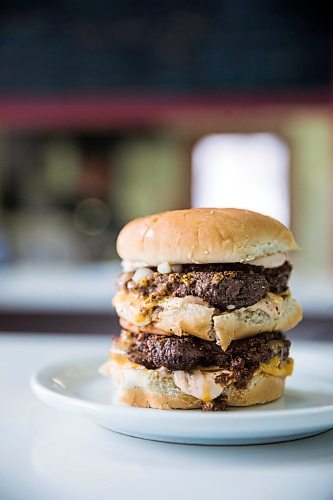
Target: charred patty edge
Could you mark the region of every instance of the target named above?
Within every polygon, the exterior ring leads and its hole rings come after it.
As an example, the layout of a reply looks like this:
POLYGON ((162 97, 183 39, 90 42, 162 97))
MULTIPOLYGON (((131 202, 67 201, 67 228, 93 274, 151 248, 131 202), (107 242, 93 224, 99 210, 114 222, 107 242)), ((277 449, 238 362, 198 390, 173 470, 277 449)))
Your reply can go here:
POLYGON ((235 381, 236 387, 244 387, 255 371, 259 368, 261 363, 268 363, 277 356, 283 364, 289 357, 290 342, 281 332, 268 332, 247 338, 233 341, 225 352, 215 343, 192 337, 163 336, 150 334, 135 334, 128 332, 123 333, 127 338, 127 345, 126 356, 130 361, 143 366, 148 369, 153 369, 165 368, 170 371, 180 370, 185 371, 216 366, 217 370, 226 370, 225 375, 221 375, 219 382, 227 383, 231 376, 235 381))
POLYGON ((268 292, 277 293, 284 293, 288 287, 288 280, 292 269, 290 263, 287 262, 280 267, 271 269, 244 264, 230 264, 190 265, 184 266, 186 272, 165 274, 154 272, 136 284, 132 279, 133 273, 124 273, 118 278, 117 289, 135 293, 157 302, 166 297, 174 297, 183 298, 187 296, 194 296, 200 298, 219 311, 224 312, 228 310, 252 306, 266 296, 268 292))

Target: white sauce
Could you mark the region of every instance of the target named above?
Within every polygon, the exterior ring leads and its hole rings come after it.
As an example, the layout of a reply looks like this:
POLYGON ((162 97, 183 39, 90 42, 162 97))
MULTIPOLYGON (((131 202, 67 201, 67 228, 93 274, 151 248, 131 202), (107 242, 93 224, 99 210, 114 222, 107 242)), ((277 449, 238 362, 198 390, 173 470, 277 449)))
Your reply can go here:
POLYGON ((267 268, 274 268, 282 266, 286 261, 288 256, 284 253, 277 253, 275 254, 259 258, 256 259, 251 261, 248 261, 245 263, 257 266, 263 266, 267 268))
POLYGON ((207 402, 211 401, 220 395, 224 388, 222 385, 215 382, 216 373, 205 373, 199 370, 195 370, 191 372, 176 371, 172 374, 175 385, 185 393, 207 402))
MULTIPOLYGON (((282 266, 286 262, 287 258, 286 253, 277 253, 267 256, 258 258, 253 260, 244 262, 244 263, 253 265, 258 266, 262 266, 268 268, 274 268, 282 266)), ((137 261, 123 260, 121 264, 123 268, 124 272, 132 272, 137 270, 138 268, 147 267, 149 268, 149 264, 142 262, 137 261)), ((170 265, 169 263, 165 262, 158 265, 158 271, 162 273, 178 272, 182 272, 182 264, 174 264, 170 265)))
MULTIPOLYGON (((122 260, 121 265, 124 272, 134 272, 140 268, 149 268, 149 264, 144 262, 138 261, 122 260)), ((156 267, 159 273, 167 274, 173 272, 177 273, 181 273, 183 268, 182 264, 170 264, 167 262, 163 262, 156 267)))
POLYGON ((148 268, 142 267, 143 268, 138 268, 135 272, 132 278, 132 279, 135 283, 139 283, 142 279, 147 277, 154 272, 152 270, 148 268))
POLYGON ((166 262, 159 264, 157 267, 157 271, 162 274, 168 274, 172 272, 172 269, 169 263, 167 262, 166 262))
POLYGON ((149 267, 149 265, 147 263, 135 261, 126 260, 122 260, 121 265, 125 273, 126 272, 133 272, 137 270, 139 268, 145 267, 149 267))

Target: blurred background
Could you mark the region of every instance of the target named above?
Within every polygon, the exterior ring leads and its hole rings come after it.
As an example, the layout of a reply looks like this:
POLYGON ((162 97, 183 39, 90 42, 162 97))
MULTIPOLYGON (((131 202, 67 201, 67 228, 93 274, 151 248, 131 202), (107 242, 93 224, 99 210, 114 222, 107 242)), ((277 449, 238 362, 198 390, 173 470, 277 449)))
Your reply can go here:
POLYGON ((1 6, 0 19, 0 331, 114 333, 118 329, 111 303, 113 282, 120 269, 115 250, 115 238, 122 225, 135 216, 191 206, 230 206, 250 208, 274 216, 291 227, 303 251, 294 258, 295 270, 292 285, 305 310, 305 321, 294 334, 303 338, 333 339, 333 235, 332 196, 333 192, 332 51, 331 14, 328 2, 291 2, 279 0, 180 1, 157 2, 66 0, 55 3, 32 0, 13 0, 1 6))

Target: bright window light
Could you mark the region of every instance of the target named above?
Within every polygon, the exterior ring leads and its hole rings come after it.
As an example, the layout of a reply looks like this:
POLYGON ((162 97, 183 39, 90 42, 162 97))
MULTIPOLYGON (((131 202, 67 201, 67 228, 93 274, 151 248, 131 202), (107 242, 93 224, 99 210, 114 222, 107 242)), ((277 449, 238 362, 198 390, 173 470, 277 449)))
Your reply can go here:
POLYGON ((206 136, 197 143, 193 149, 192 166, 192 206, 197 207, 232 207, 249 209, 269 215, 279 220, 288 226, 290 221, 289 182, 289 150, 286 144, 276 135, 268 133, 259 133, 257 134, 217 134, 206 136))

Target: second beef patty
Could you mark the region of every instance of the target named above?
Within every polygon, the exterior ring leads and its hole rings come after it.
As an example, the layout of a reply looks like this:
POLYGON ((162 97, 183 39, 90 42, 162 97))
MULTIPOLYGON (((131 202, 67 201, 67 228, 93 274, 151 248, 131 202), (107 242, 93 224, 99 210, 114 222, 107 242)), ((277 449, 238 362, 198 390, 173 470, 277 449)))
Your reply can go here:
POLYGON ((129 360, 150 369, 164 367, 171 371, 177 370, 189 371, 199 367, 215 366, 221 369, 236 371, 253 371, 259 367, 260 363, 267 363, 274 357, 278 357, 281 362, 285 362, 289 355, 290 342, 279 332, 269 332, 245 339, 233 341, 224 353, 216 343, 193 337, 164 336, 148 334, 132 334, 127 332, 131 342, 126 354, 129 360))

